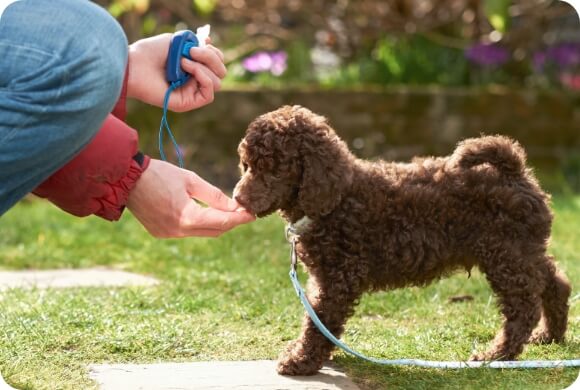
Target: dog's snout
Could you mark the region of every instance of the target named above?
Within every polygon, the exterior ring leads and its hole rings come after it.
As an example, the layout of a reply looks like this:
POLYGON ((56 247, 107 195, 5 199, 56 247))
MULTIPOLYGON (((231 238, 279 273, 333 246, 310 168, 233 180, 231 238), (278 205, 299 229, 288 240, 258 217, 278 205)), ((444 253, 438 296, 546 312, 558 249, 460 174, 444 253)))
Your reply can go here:
POLYGON ((246 207, 246 203, 244 198, 239 194, 234 194, 234 200, 243 207, 246 207))

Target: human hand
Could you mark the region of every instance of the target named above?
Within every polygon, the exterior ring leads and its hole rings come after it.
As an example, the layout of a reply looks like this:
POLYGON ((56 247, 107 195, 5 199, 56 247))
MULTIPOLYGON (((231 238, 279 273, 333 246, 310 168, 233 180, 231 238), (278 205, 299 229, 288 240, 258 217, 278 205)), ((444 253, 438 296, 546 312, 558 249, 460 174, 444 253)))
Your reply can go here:
POLYGON ((158 238, 172 238, 191 236, 197 236, 216 237, 239 225, 253 221, 256 218, 245 210, 240 210, 241 206, 221 192, 218 188, 210 184, 194 173, 177 167, 171 164, 158 160, 151 159, 149 166, 144 172, 129 195, 127 206, 133 214, 147 230, 150 234, 158 238), (203 207, 193 199, 199 199, 210 207, 203 207))
MULTIPOLYGON (((140 40, 129 46, 129 62, 127 92, 127 96, 140 100, 146 103, 161 107, 168 84, 165 78, 165 66, 172 35, 167 33, 140 40)), ((227 71, 224 62, 223 52, 208 43, 204 48, 195 47, 190 50, 192 61, 184 57, 181 61, 182 68, 192 76, 186 83, 171 94, 168 107, 173 111, 180 112, 192 110, 211 103, 214 98, 214 93, 220 89, 222 80, 225 76, 227 71)), ((206 42, 211 43, 209 37, 206 42)))

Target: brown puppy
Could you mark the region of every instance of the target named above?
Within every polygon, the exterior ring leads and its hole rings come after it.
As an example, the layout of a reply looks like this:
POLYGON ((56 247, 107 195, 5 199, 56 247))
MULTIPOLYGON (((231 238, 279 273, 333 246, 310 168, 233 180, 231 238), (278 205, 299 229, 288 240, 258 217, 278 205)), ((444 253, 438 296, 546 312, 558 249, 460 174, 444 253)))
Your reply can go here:
MULTIPOLYGON (((470 270, 475 265, 484 273, 496 295, 505 320, 489 351, 472 356, 473 360, 511 360, 521 353, 526 342, 558 342, 563 340, 567 322, 570 285, 546 251, 551 231, 552 215, 548 205, 549 199, 525 164, 525 153, 519 144, 505 137, 495 135, 462 141, 450 157, 417 159, 408 164, 388 162, 368 162, 356 158, 323 118, 300 106, 286 106, 261 116, 251 123, 239 147, 243 175, 235 190, 235 199, 251 212, 261 217, 278 210, 287 221, 294 223, 307 216, 309 223, 299 238, 298 253, 309 274, 308 298, 325 325, 339 338, 346 322, 353 313, 355 304, 364 292, 427 284, 458 269, 470 270)), ((290 375, 316 374, 334 347, 305 316, 301 336, 290 344, 279 360, 278 372, 290 375)))

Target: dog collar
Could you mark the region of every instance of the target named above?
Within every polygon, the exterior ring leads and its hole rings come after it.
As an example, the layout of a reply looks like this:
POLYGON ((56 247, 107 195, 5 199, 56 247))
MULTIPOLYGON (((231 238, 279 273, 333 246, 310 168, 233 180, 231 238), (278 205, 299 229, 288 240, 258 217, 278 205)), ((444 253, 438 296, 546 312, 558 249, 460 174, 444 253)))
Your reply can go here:
POLYGON ((297 261, 296 243, 300 235, 304 233, 311 226, 312 220, 306 216, 304 216, 299 220, 294 223, 289 223, 286 227, 285 231, 286 239, 289 243, 291 247, 291 272, 296 273, 297 261))
POLYGON ((306 216, 305 216, 300 219, 294 223, 292 223, 288 224, 286 229, 287 237, 290 235, 297 237, 298 237, 304 233, 308 230, 312 223, 312 219, 306 216))

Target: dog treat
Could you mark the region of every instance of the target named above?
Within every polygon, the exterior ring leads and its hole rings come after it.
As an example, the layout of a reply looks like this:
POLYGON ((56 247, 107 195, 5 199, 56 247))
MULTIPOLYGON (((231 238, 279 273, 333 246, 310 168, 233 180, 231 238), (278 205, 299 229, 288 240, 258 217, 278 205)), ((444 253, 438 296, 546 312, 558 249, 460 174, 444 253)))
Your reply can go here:
POLYGON ((205 25, 197 28, 196 33, 196 35, 198 39, 198 46, 202 48, 206 46, 206 39, 209 37, 211 28, 209 24, 205 25))

